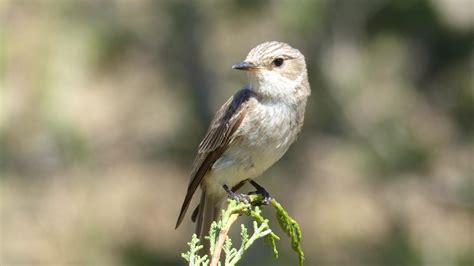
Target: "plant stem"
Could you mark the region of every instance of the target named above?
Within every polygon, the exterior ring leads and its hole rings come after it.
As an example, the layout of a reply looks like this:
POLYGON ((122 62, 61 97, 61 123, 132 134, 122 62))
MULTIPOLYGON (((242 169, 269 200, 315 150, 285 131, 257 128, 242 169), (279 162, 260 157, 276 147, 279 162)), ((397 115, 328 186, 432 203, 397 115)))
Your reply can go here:
POLYGON ((220 255, 224 244, 228 234, 230 228, 233 223, 235 222, 239 215, 238 213, 232 213, 225 223, 222 226, 220 230, 219 235, 213 250, 211 259, 210 266, 217 266, 220 259, 220 255))

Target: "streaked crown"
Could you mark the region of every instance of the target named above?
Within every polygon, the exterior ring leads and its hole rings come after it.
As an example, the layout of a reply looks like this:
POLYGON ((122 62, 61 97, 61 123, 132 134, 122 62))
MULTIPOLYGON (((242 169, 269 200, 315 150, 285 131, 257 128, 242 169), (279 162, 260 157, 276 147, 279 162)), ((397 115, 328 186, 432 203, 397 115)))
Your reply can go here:
POLYGON ((304 58, 300 51, 283 42, 271 41, 269 42, 265 42, 257 46, 250 51, 246 59, 248 61, 256 63, 265 59, 270 59, 275 58, 280 56, 292 59, 304 58))

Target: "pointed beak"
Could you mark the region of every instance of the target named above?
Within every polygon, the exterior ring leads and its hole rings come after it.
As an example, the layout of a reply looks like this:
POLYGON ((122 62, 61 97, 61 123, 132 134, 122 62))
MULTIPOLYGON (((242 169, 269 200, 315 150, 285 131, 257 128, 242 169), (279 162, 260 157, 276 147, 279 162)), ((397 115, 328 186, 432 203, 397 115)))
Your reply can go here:
POLYGON ((232 66, 233 69, 242 70, 249 70, 256 69, 257 67, 254 63, 246 61, 243 61, 239 63, 232 66))

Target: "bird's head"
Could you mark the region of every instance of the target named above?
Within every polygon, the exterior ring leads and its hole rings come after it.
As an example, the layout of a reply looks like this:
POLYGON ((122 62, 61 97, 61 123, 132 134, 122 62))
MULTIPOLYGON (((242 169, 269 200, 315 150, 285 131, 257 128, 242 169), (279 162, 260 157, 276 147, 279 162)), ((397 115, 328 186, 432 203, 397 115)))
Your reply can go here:
MULTIPOLYGON (((287 94, 293 94, 299 90, 301 86, 307 84, 307 75, 305 59, 301 52, 285 43, 274 41, 263 43, 252 49, 245 60, 233 66, 234 69, 243 70, 247 72, 252 90, 264 95, 275 96, 283 96, 287 94)), ((309 84, 307 88, 309 95, 309 84)))

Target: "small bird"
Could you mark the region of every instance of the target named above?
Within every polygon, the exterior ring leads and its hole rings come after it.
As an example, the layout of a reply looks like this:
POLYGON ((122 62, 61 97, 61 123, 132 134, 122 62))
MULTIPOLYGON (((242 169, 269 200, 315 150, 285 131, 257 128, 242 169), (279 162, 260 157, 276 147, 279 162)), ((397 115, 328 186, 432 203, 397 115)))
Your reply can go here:
MULTIPOLYGON (((194 221, 197 217, 196 233, 201 239, 208 234, 211 223, 217 220, 226 198, 228 194, 233 192, 246 182, 259 176, 283 156, 290 146, 296 139, 303 125, 306 102, 310 92, 304 55, 298 50, 283 42, 272 41, 260 44, 251 50, 245 60, 233 66, 233 69, 246 71, 250 83, 238 91, 219 109, 214 117, 204 138, 200 144, 192 169, 186 195, 176 224, 176 229, 181 224, 193 196, 199 186, 201 190, 201 200, 193 216, 194 221)), ((257 188, 261 188, 256 183, 252 182, 257 188)))

